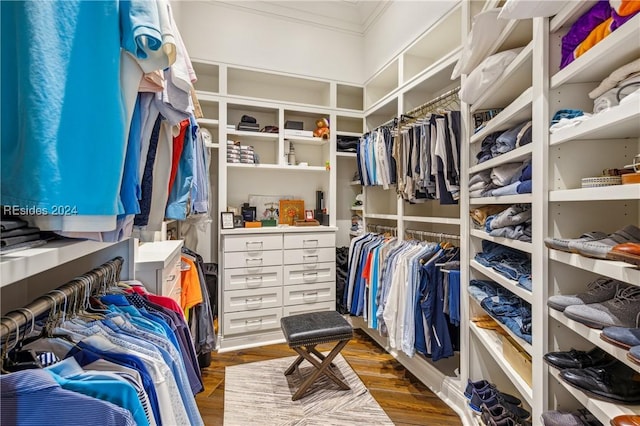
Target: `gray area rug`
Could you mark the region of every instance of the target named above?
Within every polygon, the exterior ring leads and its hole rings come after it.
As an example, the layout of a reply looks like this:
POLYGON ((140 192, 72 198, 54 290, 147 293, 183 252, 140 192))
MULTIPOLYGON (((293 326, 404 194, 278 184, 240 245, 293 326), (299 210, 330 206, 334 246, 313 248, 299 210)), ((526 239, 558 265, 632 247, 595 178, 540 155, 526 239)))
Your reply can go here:
MULTIPOLYGON (((357 425, 361 426, 378 425, 393 425, 388 416, 371 395, 363 383, 340 354, 333 361, 337 368, 333 373, 350 385, 351 390, 342 390, 326 376, 319 378, 308 390, 305 396, 299 400, 292 402, 291 397, 304 379, 297 372, 285 377, 284 372, 297 357, 290 357, 226 367, 225 378, 224 426, 271 425, 357 425)), ((305 378, 314 368, 305 360, 300 366, 299 371, 305 378)))

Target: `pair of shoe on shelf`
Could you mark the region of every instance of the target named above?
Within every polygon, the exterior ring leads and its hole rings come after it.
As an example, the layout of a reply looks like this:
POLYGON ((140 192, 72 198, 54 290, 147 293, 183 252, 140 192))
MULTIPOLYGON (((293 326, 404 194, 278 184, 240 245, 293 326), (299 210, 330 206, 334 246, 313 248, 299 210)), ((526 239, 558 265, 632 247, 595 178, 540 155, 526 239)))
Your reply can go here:
POLYGON ((640 365, 640 328, 609 327, 604 328, 600 336, 603 340, 628 350, 627 358, 633 362, 640 365))
POLYGON ((618 260, 640 266, 640 228, 634 225, 629 225, 609 235, 599 231, 584 233, 577 239, 545 238, 545 244, 548 248, 575 253, 588 257, 603 259, 618 260))
POLYGON ((614 403, 631 404, 640 404, 640 382, 636 379, 638 373, 603 350, 596 347, 589 351, 584 351, 573 349, 567 351, 551 352, 544 355, 544 360, 550 365, 560 370, 559 376, 562 380, 591 397, 614 403))
POLYGON ((601 329, 605 327, 613 327, 636 328, 640 327, 640 287, 607 278, 598 278, 587 285, 587 292, 570 295, 555 295, 548 298, 547 305, 551 308, 563 312, 565 316, 593 328, 601 329))
POLYGON ((640 415, 621 415, 613 418, 610 422, 612 426, 640 426, 640 415))
POLYGON ((558 410, 544 412, 542 415, 542 422, 544 426, 604 426, 601 422, 586 409, 579 409, 573 412, 557 411, 558 410))
POLYGON ((482 422, 487 426, 529 426, 532 424, 526 420, 530 417, 530 412, 519 406, 523 402, 515 396, 498 391, 494 385, 485 380, 482 380, 474 382, 469 380, 464 393, 465 397, 469 400, 469 407, 475 412, 480 414, 482 422))

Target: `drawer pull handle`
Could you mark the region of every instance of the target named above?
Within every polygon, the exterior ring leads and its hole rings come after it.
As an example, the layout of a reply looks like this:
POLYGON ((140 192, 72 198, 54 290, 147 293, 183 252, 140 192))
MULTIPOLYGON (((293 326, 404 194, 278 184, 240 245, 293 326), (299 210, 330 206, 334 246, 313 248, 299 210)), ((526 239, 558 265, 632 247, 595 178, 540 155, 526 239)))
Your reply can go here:
POLYGON ((253 277, 245 277, 245 282, 247 286, 254 286, 256 287, 263 283, 263 277, 261 276, 255 276, 253 277))
POLYGON ((173 274, 172 274, 168 276, 167 275, 166 281, 169 282, 174 281, 176 279, 177 275, 173 274))
POLYGON ((245 325, 249 326, 254 325, 262 325, 262 318, 261 318, 257 320, 245 320, 245 325))
POLYGON ((257 258, 255 259, 246 259, 246 263, 248 264, 252 264, 251 262, 255 262, 253 264, 262 264, 263 260, 262 258, 257 258))
POLYGON ((318 273, 314 271, 315 272, 303 272, 303 279, 312 278, 317 278, 318 274, 318 273))
POLYGON ((319 241, 317 240, 319 239, 311 239, 309 240, 303 240, 303 246, 308 243, 313 243, 317 246, 319 241))
POLYGON ((311 296, 316 297, 318 296, 318 292, 316 291, 312 292, 305 292, 303 293, 303 297, 309 297, 311 296))
POLYGON ((250 245, 255 245, 258 247, 253 250, 263 249, 263 241, 248 241, 245 243, 248 250, 251 250, 250 245))
POLYGON ((312 262, 317 262, 318 260, 318 255, 303 255, 303 263, 306 263, 306 259, 310 258, 315 260, 312 260, 312 262))
POLYGON ((261 304, 263 300, 263 298, 261 297, 257 298, 247 298, 246 297, 245 302, 248 306, 249 303, 256 303, 261 304))

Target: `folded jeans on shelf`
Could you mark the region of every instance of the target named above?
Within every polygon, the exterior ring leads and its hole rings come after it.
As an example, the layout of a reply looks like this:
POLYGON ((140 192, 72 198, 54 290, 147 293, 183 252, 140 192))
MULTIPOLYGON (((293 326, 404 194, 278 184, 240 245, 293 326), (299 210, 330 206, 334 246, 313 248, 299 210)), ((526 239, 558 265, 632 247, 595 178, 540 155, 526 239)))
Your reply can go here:
POLYGON ((491 192, 491 196, 496 196, 494 197, 501 196, 516 195, 518 194, 517 189, 521 183, 519 180, 508 185, 498 188, 492 190, 491 192))
POLYGON ((516 204, 508 207, 501 212, 488 217, 485 226, 487 233, 494 229, 517 225, 530 221, 532 217, 531 207, 527 204, 516 204))

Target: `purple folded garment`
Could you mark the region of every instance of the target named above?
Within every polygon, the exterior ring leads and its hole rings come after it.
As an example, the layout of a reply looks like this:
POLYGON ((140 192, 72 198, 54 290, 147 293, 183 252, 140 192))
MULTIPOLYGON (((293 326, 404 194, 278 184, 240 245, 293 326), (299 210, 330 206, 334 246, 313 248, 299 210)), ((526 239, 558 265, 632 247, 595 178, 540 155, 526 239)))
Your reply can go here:
POLYGON ((579 44, 586 39, 593 29, 610 17, 612 14, 612 9, 608 0, 600 0, 586 13, 579 18, 571 27, 567 33, 562 39, 562 55, 560 69, 565 67, 574 60, 574 51, 579 44))
POLYGON ((636 15, 640 12, 640 11, 637 11, 630 14, 626 16, 622 16, 618 14, 615 10, 616 9, 612 9, 612 15, 613 21, 611 25, 611 31, 614 31, 636 15))

